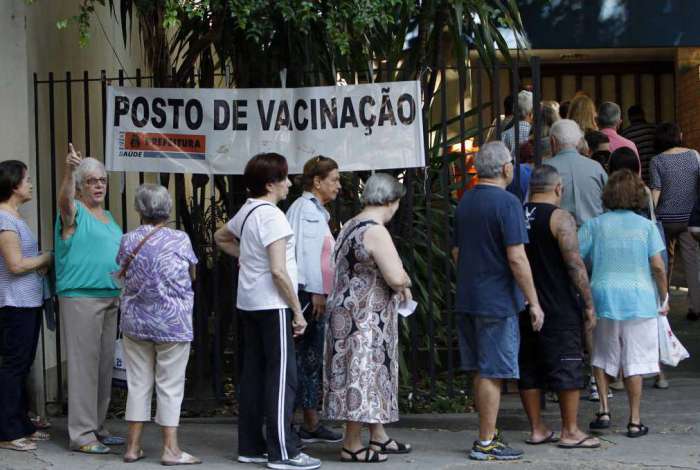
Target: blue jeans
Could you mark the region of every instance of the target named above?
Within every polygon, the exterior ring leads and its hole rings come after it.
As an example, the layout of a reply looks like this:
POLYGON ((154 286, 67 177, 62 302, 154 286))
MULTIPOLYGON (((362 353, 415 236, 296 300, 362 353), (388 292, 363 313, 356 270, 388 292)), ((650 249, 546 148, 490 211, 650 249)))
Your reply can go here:
POLYGON ((323 378, 322 374, 323 366, 324 346, 327 317, 316 320, 312 313, 313 308, 310 294, 299 290, 299 297, 302 308, 308 304, 308 307, 303 311, 307 322, 307 327, 303 336, 296 341, 297 368, 298 382, 299 387, 297 395, 296 406, 305 409, 318 409, 321 400, 320 393, 323 378))
POLYGON ((500 317, 494 317, 463 314, 457 314, 458 336, 462 369, 466 371, 478 371, 481 377, 496 379, 519 379, 519 373, 518 358, 520 339, 518 316, 500 317))

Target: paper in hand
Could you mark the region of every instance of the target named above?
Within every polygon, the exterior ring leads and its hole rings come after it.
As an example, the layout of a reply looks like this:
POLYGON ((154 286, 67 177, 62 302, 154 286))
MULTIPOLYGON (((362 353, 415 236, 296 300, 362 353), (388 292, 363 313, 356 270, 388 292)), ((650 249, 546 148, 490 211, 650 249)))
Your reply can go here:
POLYGON ((408 300, 406 301, 402 301, 399 305, 397 311, 401 316, 406 317, 410 316, 414 313, 417 306, 417 302, 413 300, 408 300))

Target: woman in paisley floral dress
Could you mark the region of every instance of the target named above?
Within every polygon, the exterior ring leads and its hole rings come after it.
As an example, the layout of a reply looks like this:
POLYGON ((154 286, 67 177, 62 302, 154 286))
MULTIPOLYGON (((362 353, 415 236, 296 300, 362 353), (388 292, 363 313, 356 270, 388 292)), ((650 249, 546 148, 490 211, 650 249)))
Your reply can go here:
POLYGON ((327 301, 329 324, 326 335, 324 363, 324 389, 323 414, 326 419, 346 422, 346 429, 340 459, 345 462, 384 462, 387 454, 407 453, 411 451, 410 445, 397 442, 387 435, 383 424, 398 421, 398 332, 397 307, 401 301, 411 299, 411 281, 403 266, 390 234, 385 226, 398 210, 400 198, 406 193, 403 185, 390 175, 377 173, 368 179, 363 194, 364 209, 346 224, 338 236, 334 255, 336 270, 334 287, 327 301), (361 428, 368 423, 370 431, 370 446, 364 447, 361 441, 361 428))

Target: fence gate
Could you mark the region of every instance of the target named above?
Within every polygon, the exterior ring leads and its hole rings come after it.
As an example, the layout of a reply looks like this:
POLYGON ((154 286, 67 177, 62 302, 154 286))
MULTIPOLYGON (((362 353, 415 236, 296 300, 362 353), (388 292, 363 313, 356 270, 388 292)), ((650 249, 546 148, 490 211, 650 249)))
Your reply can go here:
MULTIPOLYGON (((417 409, 416 405, 443 397, 452 399, 465 387, 463 377, 457 375, 458 361, 453 309, 454 275, 450 258, 452 217, 459 195, 468 188, 474 172, 471 160, 489 131, 501 137, 501 103, 506 93, 515 96, 522 86, 520 75, 524 70, 534 94, 534 137, 536 165, 540 163, 540 111, 541 91, 539 58, 533 57, 528 63, 498 64, 486 70, 478 60, 464 67, 448 66, 424 73, 424 103, 431 103, 424 113, 426 168, 393 171, 409 189, 391 228, 407 270, 414 279, 419 311, 400 324, 402 406, 417 409)), ((221 404, 233 405, 240 362, 238 328, 235 306, 236 266, 229 257, 218 255, 212 239, 216 227, 233 215, 245 198, 239 176, 217 176, 212 180, 203 175, 131 174, 110 173, 106 205, 126 232, 139 226, 136 214, 130 209, 136 187, 145 181, 163 183, 175 194, 175 226, 188 232, 199 261, 195 284, 194 339, 188 367, 184 408, 196 413, 221 404)), ((47 249, 53 245, 53 229, 57 215, 57 198, 68 141, 83 152, 104 162, 105 149, 107 85, 113 83, 123 86, 150 86, 153 79, 137 70, 133 77, 120 70, 115 78, 102 71, 96 76, 86 71, 78 78, 67 72, 60 77, 50 72, 47 77, 34 76, 34 122, 39 244, 47 249)), ((57 314, 54 329, 45 324, 41 335, 44 375, 44 399, 56 412, 65 411, 64 368, 60 330, 72 327, 61 323, 57 314)), ((343 174, 343 190, 331 209, 333 231, 360 209, 358 189, 370 172, 343 174)), ((379 67, 370 71, 338 71, 338 76, 354 82, 391 81, 397 72, 379 67)), ((323 84, 318 72, 309 72, 308 84, 323 84)), ((516 185, 519 185, 519 150, 516 150, 516 185)), ((228 76, 216 75, 222 86, 227 86, 228 76)))

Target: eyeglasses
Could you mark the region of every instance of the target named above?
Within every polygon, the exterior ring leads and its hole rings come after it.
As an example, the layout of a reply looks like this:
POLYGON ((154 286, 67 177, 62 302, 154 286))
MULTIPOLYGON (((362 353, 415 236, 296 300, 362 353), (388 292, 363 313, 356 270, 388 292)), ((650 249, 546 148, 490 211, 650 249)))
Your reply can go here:
POLYGON ((106 177, 101 177, 99 178, 89 178, 86 180, 86 184, 90 186, 96 186, 99 182, 99 184, 106 185, 108 181, 106 177))

